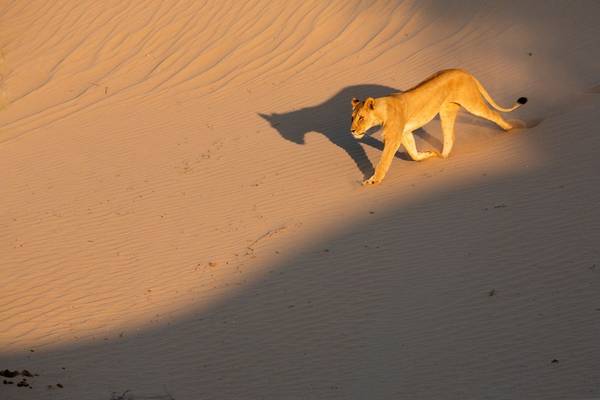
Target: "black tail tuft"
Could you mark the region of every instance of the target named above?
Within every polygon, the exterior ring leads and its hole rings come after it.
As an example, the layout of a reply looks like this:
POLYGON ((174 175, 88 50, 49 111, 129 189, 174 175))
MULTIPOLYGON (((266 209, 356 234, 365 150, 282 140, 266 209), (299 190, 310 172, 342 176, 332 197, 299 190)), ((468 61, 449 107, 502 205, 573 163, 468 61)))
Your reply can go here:
POLYGON ((522 105, 526 104, 528 100, 526 97, 521 97, 517 100, 517 104, 518 103, 522 105))

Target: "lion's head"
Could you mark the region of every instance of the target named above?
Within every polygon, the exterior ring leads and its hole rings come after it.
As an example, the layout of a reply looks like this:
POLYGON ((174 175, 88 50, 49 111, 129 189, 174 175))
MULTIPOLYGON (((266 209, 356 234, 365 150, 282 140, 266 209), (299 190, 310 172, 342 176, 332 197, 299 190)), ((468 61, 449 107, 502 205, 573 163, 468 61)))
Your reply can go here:
POLYGON ((375 101, 372 97, 368 97, 364 102, 354 98, 352 100, 352 111, 351 134, 357 139, 361 139, 370 128, 381 124, 375 114, 375 101))

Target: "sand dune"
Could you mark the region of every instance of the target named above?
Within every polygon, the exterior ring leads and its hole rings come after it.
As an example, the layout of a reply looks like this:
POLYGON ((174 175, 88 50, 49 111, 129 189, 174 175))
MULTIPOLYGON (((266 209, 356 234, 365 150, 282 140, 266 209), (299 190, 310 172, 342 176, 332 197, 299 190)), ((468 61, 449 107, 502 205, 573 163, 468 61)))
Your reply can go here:
MULTIPOLYGON (((600 215, 599 134, 600 8, 597 2, 501 2, 331 1, 164 2, 96 1, 13 2, 0 5, 0 338, 0 368, 36 373, 20 388, 21 375, 0 386, 1 399, 176 399, 473 398, 590 399, 600 396, 600 215), (456 147, 449 159, 415 163, 399 152, 383 185, 364 189, 359 182, 371 174, 383 148, 378 134, 357 143, 349 133, 350 99, 407 89, 439 69, 461 67, 473 73, 501 105, 527 95, 530 103, 506 118, 525 121, 529 127, 508 134, 469 114, 459 115, 456 147)), ((439 120, 417 133, 418 147, 441 149, 439 120)))

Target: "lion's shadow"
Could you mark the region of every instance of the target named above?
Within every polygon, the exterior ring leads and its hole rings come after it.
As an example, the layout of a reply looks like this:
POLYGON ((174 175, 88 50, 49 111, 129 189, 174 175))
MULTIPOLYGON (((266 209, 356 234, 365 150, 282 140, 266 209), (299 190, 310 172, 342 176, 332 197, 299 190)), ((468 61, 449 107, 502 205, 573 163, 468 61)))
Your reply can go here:
MULTIPOLYGON (((263 114, 259 113, 262 118, 269 122, 271 126, 277 130, 284 139, 299 144, 305 144, 305 135, 310 132, 317 132, 323 134, 334 144, 342 149, 349 155, 366 178, 370 177, 374 173, 374 168, 360 142, 381 150, 383 149, 383 143, 375 138, 367 135, 359 142, 350 135, 351 109, 351 99, 355 97, 362 99, 369 97, 381 97, 401 90, 385 86, 370 84, 349 86, 339 91, 333 96, 320 104, 284 113, 263 114)), ((434 146, 441 146, 439 140, 420 129, 417 134, 434 146)), ((406 154, 399 152, 396 156, 405 160, 411 160, 406 154)))

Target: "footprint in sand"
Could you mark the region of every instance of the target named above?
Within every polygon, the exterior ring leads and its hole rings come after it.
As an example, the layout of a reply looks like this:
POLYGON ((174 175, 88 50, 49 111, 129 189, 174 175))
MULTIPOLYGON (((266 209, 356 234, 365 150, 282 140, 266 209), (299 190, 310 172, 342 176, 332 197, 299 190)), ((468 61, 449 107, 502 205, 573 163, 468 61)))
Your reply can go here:
POLYGON ((528 129, 533 128, 539 125, 544 119, 545 118, 533 118, 524 120, 520 119, 510 120, 509 122, 513 125, 514 129, 528 129))

